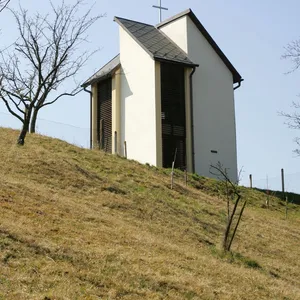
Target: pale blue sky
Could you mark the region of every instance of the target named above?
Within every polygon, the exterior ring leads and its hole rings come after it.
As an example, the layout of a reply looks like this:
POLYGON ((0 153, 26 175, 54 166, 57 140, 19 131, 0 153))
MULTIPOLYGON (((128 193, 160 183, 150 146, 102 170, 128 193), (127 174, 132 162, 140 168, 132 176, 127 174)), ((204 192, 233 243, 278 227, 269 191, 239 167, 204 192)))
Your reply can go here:
MULTIPOLYGON (((179 1, 163 0, 163 6, 169 7, 169 11, 163 13, 164 18, 174 15, 190 7, 214 39, 245 80, 241 88, 235 92, 238 155, 239 168, 244 168, 242 183, 247 184, 249 173, 253 173, 254 183, 262 187, 266 187, 266 179, 268 175, 270 188, 280 188, 280 169, 284 167, 286 174, 295 174, 287 176, 286 183, 288 190, 300 192, 300 158, 295 156, 292 151, 296 146, 293 139, 299 132, 287 128, 284 124, 284 119, 278 116, 278 111, 291 111, 291 103, 298 100, 300 72, 287 75, 283 74, 291 68, 290 62, 281 59, 286 44, 292 40, 300 37, 300 21, 299 16, 300 2, 296 0, 254 0, 250 1, 192 0, 179 1)), ((109 1, 97 1, 94 6, 94 12, 107 15, 98 21, 89 32, 91 43, 85 46, 101 49, 84 68, 77 79, 83 81, 115 55, 118 53, 118 25, 112 20, 115 15, 152 24, 156 24, 158 20, 158 11, 152 8, 152 4, 157 4, 158 0, 130 0, 124 1, 113 0, 109 1)), ((89 142, 89 96, 83 93, 74 98, 66 98, 41 112, 40 118, 70 125, 74 127, 43 121, 38 122, 40 132, 54 136, 62 137, 72 142, 87 146, 89 142)), ((2 12, 0 22, 0 28, 2 28, 1 43, 2 47, 9 44, 15 33, 13 21, 7 12, 2 12)), ((4 106, 0 103, 0 126, 15 127, 19 126, 18 122, 6 115, 4 106)), ((47 11, 47 1, 23 1, 30 11, 47 11)), ((11 0, 11 8, 18 5, 18 0, 11 0)), ((91 5, 95 0, 85 0, 91 5)), ((59 0, 52 0, 57 4, 59 0)))

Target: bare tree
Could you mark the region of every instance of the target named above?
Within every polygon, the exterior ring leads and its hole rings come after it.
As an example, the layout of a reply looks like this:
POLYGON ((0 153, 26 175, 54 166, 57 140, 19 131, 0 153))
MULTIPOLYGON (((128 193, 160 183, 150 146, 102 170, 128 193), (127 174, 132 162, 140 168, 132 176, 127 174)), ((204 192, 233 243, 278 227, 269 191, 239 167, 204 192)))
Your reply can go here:
POLYGON ((2 12, 7 6, 10 1, 11 0, 0 0, 0 12, 2 12))
MULTIPOLYGON (((291 69, 288 73, 289 74, 299 69, 300 65, 300 39, 290 42, 285 48, 285 52, 282 56, 283 60, 284 59, 290 60, 292 64, 292 68, 291 69)), ((300 104, 296 102, 293 102, 292 105, 294 112, 292 113, 280 112, 279 115, 285 117, 286 119, 286 123, 290 129, 300 129, 300 104)), ((300 138, 296 136, 295 141, 296 143, 299 147, 293 151, 298 155, 300 155, 300 138)))
POLYGON ((38 13, 31 17, 28 11, 20 7, 19 11, 11 10, 16 22, 19 36, 18 40, 14 44, 14 50, 1 53, 0 72, 0 98, 4 103, 7 109, 11 114, 22 122, 22 128, 18 140, 18 144, 23 145, 27 132, 35 132, 38 113, 43 108, 54 103, 65 96, 74 96, 81 91, 80 84, 75 81, 75 76, 94 52, 87 50, 82 51, 82 44, 87 41, 87 31, 102 15, 91 17, 91 6, 83 13, 84 0, 76 0, 75 4, 67 5, 64 1, 56 8, 50 0, 51 10, 46 16, 38 13), (60 91, 64 84, 72 87, 60 91))
MULTIPOLYGON (((295 111, 291 113, 281 112, 278 114, 286 118, 286 122, 285 122, 289 128, 299 130, 300 128, 300 104, 293 101, 292 106, 294 110, 295 111)), ((297 136, 294 140, 298 146, 298 148, 293 151, 298 155, 300 155, 300 138, 298 137, 297 136)))
POLYGON ((222 247, 224 251, 230 251, 231 247, 233 241, 241 219, 243 213, 246 205, 247 201, 245 200, 238 214, 237 210, 240 203, 242 197, 238 190, 238 187, 230 179, 227 173, 227 171, 219 161, 216 165, 211 165, 210 168, 211 168, 210 172, 219 179, 224 185, 226 195, 227 209, 226 208, 227 214, 227 219, 226 226, 224 231, 222 247), (232 210, 230 207, 230 196, 236 197, 232 210), (235 225, 233 224, 235 220, 235 225), (234 219, 237 217, 237 220, 234 219))

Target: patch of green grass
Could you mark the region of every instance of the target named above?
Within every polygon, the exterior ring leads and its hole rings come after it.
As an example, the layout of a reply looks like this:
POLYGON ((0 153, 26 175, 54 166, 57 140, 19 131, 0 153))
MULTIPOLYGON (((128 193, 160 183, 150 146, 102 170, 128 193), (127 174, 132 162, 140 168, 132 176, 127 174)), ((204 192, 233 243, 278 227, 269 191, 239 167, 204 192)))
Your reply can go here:
POLYGON ((213 255, 219 259, 220 259, 229 263, 237 264, 239 265, 243 265, 249 268, 258 269, 263 269, 261 265, 256 261, 250 258, 246 257, 241 254, 237 252, 232 252, 234 251, 227 252, 220 249, 215 246, 211 246, 210 248, 213 255))

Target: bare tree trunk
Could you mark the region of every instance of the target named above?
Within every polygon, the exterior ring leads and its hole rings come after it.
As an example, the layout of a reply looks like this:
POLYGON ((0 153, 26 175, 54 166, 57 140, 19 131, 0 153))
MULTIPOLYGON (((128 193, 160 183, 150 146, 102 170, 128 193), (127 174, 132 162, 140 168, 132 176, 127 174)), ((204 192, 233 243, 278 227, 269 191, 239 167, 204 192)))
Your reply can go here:
POLYGON ((224 233, 223 246, 223 250, 225 251, 229 251, 228 246, 228 242, 230 231, 233 219, 235 215, 236 210, 241 197, 239 194, 238 197, 235 203, 233 210, 229 219, 227 223, 226 228, 224 233))
POLYGON ((37 117, 39 109, 37 108, 36 107, 33 111, 32 117, 30 125, 30 133, 35 133, 36 131, 36 125, 37 117))
POLYGON ((29 110, 27 110, 25 114, 23 125, 22 129, 18 138, 17 144, 23 146, 25 142, 25 138, 29 130, 30 121, 31 117, 31 109, 29 110))
POLYGON ((226 198, 227 202, 227 222, 229 222, 230 218, 230 204, 229 195, 229 191, 228 182, 227 181, 225 182, 226 186, 226 196, 227 200, 226 198))
POLYGON ((245 201, 243 206, 240 212, 239 217, 232 234, 230 240, 230 234, 232 231, 233 222, 236 215, 236 211, 242 196, 240 194, 237 185, 232 182, 228 176, 226 169, 223 168, 222 164, 218 161, 217 165, 211 165, 210 173, 216 176, 221 179, 225 182, 226 193, 227 199, 227 222, 223 238, 222 247, 224 251, 230 251, 231 246, 237 230, 247 201, 245 201), (231 212, 230 211, 230 207, 229 192, 234 194, 237 197, 235 203, 231 212), (212 170, 216 170, 218 172, 213 172, 212 170), (233 191, 229 190, 229 185, 232 190, 233 191))
POLYGON ((232 234, 232 236, 228 246, 228 250, 229 252, 233 241, 238 227, 242 216, 243 214, 243 212, 246 206, 247 201, 247 199, 244 203, 239 215, 239 217, 234 230, 232 234))

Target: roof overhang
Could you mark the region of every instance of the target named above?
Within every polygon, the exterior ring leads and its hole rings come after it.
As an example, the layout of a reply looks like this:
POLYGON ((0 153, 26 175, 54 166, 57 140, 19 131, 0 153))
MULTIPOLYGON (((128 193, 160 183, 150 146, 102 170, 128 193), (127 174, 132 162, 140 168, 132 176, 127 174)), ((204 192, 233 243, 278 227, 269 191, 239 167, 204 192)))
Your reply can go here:
POLYGON ((120 59, 120 55, 119 54, 116 56, 100 69, 87 80, 80 86, 84 88, 85 88, 93 84, 108 78, 112 77, 117 70, 121 67, 120 59))

